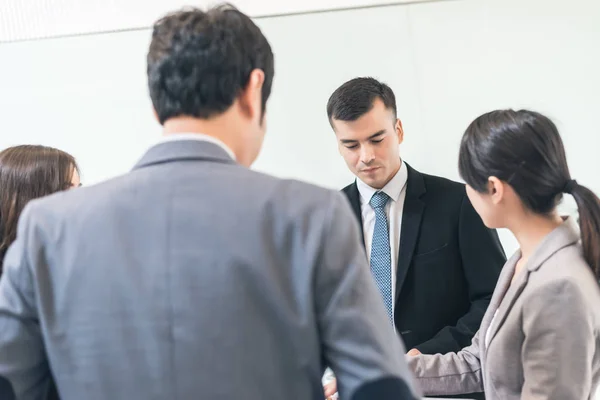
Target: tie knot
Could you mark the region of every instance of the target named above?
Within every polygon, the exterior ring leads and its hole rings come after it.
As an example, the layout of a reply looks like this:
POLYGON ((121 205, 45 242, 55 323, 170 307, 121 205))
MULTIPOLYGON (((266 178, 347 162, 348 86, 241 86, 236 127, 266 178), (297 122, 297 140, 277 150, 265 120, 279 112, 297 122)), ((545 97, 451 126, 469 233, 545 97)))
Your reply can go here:
POLYGON ((386 193, 382 192, 376 192, 372 197, 370 201, 370 205, 375 209, 379 209, 384 208, 387 203, 389 199, 389 197, 386 193))

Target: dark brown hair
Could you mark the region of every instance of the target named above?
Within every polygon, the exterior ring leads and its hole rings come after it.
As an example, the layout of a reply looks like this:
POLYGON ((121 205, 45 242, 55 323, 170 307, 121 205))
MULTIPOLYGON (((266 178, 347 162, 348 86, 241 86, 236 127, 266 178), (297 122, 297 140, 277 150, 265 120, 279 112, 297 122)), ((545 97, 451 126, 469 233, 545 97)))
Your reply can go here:
POLYGON ((229 108, 247 85, 252 71, 257 68, 264 72, 264 80, 262 88, 262 112, 264 116, 267 101, 270 95, 274 72, 274 57, 270 45, 257 25, 246 15, 229 4, 222 4, 206 11, 194 8, 189 8, 167 15, 154 24, 151 43, 147 57, 147 71, 150 96, 161 124, 173 117, 188 116, 205 119, 221 114, 229 108))
POLYGON ((396 99, 393 91, 388 85, 370 77, 360 77, 349 80, 336 89, 330 97, 327 104, 327 115, 331 124, 332 120, 347 121, 355 121, 370 111, 373 108, 375 100, 380 99, 383 103, 385 108, 393 111, 394 119, 397 119, 397 114, 396 99))
POLYGON ((487 192, 488 177, 494 176, 508 183, 519 196, 525 207, 538 214, 547 215, 554 211, 564 192, 573 196, 578 206, 582 245, 585 259, 592 269, 596 277, 600 279, 600 199, 589 189, 573 180, 568 167, 564 146, 557 128, 551 120, 542 114, 527 110, 498 110, 484 114, 473 121, 467 129, 462 139, 459 158, 459 171, 465 182, 475 190, 482 193, 487 192))
POLYGON ((0 152, 0 272, 5 253, 16 237, 17 223, 22 210, 30 200, 48 195, 71 187, 74 171, 80 172, 74 157, 67 153, 54 148, 36 145, 22 145, 8 148, 0 152))

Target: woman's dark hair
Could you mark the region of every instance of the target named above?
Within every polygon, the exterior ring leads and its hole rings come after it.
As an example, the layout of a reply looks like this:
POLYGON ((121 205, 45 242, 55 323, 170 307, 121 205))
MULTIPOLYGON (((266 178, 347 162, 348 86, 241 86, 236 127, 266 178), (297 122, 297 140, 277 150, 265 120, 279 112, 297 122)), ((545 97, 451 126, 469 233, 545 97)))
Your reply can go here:
POLYGON ((561 200, 563 192, 571 194, 577 203, 584 256, 597 278, 600 278, 600 200, 594 193, 571 178, 562 141, 556 126, 549 118, 536 112, 525 110, 497 110, 482 115, 472 122, 465 132, 461 142, 459 160, 460 175, 468 185, 478 192, 488 193, 488 178, 493 176, 510 184, 527 208, 533 212, 544 215, 552 212, 561 200))
POLYGON ((30 200, 48 195, 71 187, 72 178, 75 171, 80 172, 74 157, 67 153, 54 148, 36 145, 22 145, 8 148, 0 152, 0 274, 3 259, 8 248, 16 238, 17 223, 22 210, 30 200))

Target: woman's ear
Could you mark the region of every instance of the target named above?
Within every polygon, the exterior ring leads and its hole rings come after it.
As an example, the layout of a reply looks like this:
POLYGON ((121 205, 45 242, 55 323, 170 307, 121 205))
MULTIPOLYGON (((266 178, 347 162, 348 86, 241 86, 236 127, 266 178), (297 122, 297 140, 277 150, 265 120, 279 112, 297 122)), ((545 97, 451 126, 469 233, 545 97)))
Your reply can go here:
POLYGON ((491 198, 493 204, 499 204, 503 199, 505 194, 506 186, 505 188, 506 183, 494 176, 488 178, 488 192, 491 198))

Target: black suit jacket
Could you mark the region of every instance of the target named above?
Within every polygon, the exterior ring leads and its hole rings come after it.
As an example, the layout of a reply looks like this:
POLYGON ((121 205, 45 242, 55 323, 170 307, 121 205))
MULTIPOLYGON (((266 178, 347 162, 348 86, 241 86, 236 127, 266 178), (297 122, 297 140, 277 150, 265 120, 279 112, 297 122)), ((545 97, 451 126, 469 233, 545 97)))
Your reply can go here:
MULTIPOLYGON (((423 174, 406 165, 408 176, 402 219, 396 280, 395 307, 395 325, 407 349, 416 348, 424 354, 455 352, 471 344, 472 337, 478 330, 506 258, 496 231, 486 228, 465 194, 465 185, 442 178, 423 174)), ((362 228, 360 196, 356 182, 343 189, 362 228)))

